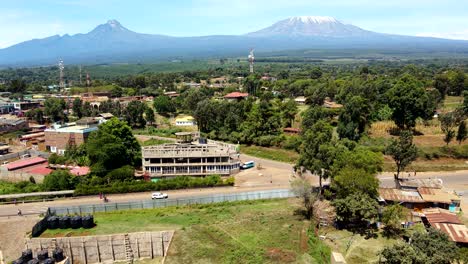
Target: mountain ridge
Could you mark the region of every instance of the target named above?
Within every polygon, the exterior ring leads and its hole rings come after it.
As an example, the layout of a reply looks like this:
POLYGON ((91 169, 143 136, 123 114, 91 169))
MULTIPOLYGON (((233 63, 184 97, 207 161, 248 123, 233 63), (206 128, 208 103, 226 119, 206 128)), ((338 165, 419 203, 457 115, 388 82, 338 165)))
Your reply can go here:
POLYGON ((346 24, 332 17, 312 16, 299 16, 281 20, 268 27, 242 35, 217 35, 193 37, 176 37, 165 35, 138 33, 126 28, 118 21, 113 19, 97 26, 87 33, 56 35, 40 39, 33 39, 0 50, 0 66, 21 66, 55 64, 59 59, 63 59, 68 63, 94 63, 137 62, 143 60, 157 60, 186 57, 238 56, 245 54, 247 50, 254 46, 257 51, 263 51, 267 52, 285 50, 293 50, 309 48, 316 49, 341 49, 346 48, 371 49, 377 47, 387 49, 409 49, 414 48, 432 51, 459 51, 468 52, 468 41, 464 41, 419 37, 385 34, 369 31, 350 24, 346 24))

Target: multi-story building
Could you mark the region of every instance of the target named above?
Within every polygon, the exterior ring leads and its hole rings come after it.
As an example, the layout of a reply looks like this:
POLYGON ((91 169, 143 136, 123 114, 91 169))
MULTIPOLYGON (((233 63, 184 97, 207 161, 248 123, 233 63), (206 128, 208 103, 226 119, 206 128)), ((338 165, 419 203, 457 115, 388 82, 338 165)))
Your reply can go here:
POLYGON ((144 147, 142 147, 142 158, 144 172, 151 177, 195 176, 216 175, 227 176, 239 172, 240 167, 240 163, 235 145, 221 143, 208 140, 208 141, 200 143, 185 143, 167 144, 144 147))
POLYGON ((45 135, 45 146, 48 151, 62 155, 65 151, 67 147, 73 145, 78 146, 85 143, 90 133, 94 131, 98 130, 99 121, 94 119, 83 119, 73 123, 69 123, 65 125, 57 125, 44 131, 45 135))

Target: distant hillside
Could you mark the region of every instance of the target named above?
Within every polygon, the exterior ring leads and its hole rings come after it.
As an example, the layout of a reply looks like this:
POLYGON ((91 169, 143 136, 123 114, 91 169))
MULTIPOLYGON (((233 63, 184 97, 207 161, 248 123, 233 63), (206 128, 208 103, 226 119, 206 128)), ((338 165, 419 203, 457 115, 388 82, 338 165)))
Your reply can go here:
POLYGON ((98 26, 87 34, 65 35, 61 36, 57 35, 42 39, 36 39, 20 43, 4 49, 0 49, 0 66, 31 66, 56 64, 61 57, 68 64, 88 64, 126 62, 130 63, 149 62, 182 58, 186 59, 234 56, 245 56, 250 48, 254 48, 258 52, 275 52, 284 50, 313 49, 331 50, 344 49, 375 49, 393 51, 408 51, 432 53, 436 52, 451 53, 468 53, 468 41, 448 40, 444 39, 391 35, 371 32, 352 25, 345 24, 332 17, 293 17, 278 22, 267 28, 243 35, 235 36, 224 35, 193 37, 176 37, 161 35, 142 34, 129 30, 115 20, 111 20, 104 24, 98 26))

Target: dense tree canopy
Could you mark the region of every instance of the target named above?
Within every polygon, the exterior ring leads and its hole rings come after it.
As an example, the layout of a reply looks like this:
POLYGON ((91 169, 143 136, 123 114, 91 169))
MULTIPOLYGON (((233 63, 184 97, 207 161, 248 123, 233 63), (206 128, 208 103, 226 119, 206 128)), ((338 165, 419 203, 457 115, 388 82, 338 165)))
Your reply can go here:
POLYGON ((401 129, 409 129, 414 128, 417 118, 421 118, 426 119, 432 116, 436 106, 431 102, 431 98, 424 88, 422 83, 415 78, 409 75, 405 75, 387 92, 388 102, 393 111, 392 118, 396 125, 401 129))

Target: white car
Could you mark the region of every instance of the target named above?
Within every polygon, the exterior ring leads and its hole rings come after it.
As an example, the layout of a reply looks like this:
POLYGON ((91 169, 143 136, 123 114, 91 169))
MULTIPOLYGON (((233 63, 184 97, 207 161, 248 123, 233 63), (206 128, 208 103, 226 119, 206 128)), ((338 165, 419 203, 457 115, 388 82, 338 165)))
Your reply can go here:
POLYGON ((166 199, 168 198, 168 194, 164 193, 156 192, 154 193, 152 193, 152 199, 166 199))

